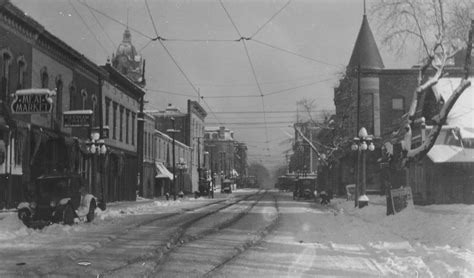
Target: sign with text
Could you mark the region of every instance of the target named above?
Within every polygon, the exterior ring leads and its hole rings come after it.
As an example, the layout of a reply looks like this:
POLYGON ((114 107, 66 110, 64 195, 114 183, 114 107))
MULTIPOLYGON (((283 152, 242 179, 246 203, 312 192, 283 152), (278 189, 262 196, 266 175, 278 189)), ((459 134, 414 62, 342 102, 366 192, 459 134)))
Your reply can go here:
POLYGON ((394 214, 399 212, 408 207, 413 207, 414 205, 412 192, 410 187, 403 187, 399 189, 394 189, 390 190, 390 195, 392 208, 394 214))
POLYGON ((53 105, 53 100, 51 97, 56 93, 47 89, 26 89, 24 90, 19 90, 15 92, 14 99, 11 105, 12 113, 17 114, 38 114, 51 113, 53 105))
POLYGON ((64 127, 89 127, 91 123, 92 119, 92 110, 79 110, 77 111, 68 111, 63 113, 63 123, 64 127))

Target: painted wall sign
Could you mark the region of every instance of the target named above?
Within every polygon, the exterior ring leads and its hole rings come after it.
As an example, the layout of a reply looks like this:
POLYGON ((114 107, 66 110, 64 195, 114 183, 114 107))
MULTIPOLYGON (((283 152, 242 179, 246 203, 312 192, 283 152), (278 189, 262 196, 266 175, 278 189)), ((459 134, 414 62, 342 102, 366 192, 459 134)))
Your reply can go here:
POLYGON ((63 113, 63 123, 64 127, 89 127, 91 123, 92 119, 92 110, 78 110, 76 111, 68 111, 63 113))
POLYGON ((19 114, 38 114, 51 113, 53 105, 53 101, 52 96, 56 93, 47 89, 27 89, 25 90, 20 90, 16 91, 14 99, 11 105, 12 113, 19 114))

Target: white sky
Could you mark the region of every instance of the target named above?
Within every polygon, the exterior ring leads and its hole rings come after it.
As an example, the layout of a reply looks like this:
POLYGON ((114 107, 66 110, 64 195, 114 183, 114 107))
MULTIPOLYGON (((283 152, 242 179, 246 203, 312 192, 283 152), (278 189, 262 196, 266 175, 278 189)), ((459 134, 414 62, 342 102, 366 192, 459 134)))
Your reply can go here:
MULTIPOLYGON (((131 30, 133 43, 146 59, 146 68, 148 109, 163 109, 170 102, 184 110, 188 98, 197 100, 197 89, 205 100, 201 103, 208 112, 207 125, 216 126, 218 121, 235 131, 236 140, 248 143, 250 161, 259 160, 269 168, 278 164, 285 164, 282 152, 291 146, 279 144, 288 137, 283 131, 292 132, 288 125, 295 121, 295 114, 282 111, 296 111, 296 101, 306 98, 317 99, 317 110, 334 110, 333 89, 337 85, 338 75, 348 63, 362 20, 363 0, 293 0, 287 6, 288 0, 223 0, 224 10, 219 1, 201 0, 195 1, 147 0, 160 37, 187 41, 163 41, 164 45, 181 69, 177 67, 159 41, 150 42, 150 38, 156 37, 153 25, 148 14, 145 0, 124 1, 120 0, 13 0, 15 4, 55 35, 99 65, 103 65, 120 43, 127 20, 131 30), (264 113, 245 114, 244 111, 262 111, 265 107, 268 130, 264 128, 264 113), (251 41, 239 42, 231 41, 242 37, 252 37, 251 41), (225 111, 239 111, 239 114, 221 114, 225 111), (261 98, 260 88, 263 94, 274 93, 261 98), (183 75, 182 70, 196 90, 190 84, 183 75), (235 27, 225 12, 230 14, 235 27), (210 41, 188 41, 197 39, 210 41), (87 3, 90 8, 80 3, 87 3), (256 75, 260 89, 255 80, 256 75), (280 92, 289 88, 295 89, 280 92)), ((378 43, 386 68, 406 67, 415 64, 415 59, 397 59, 378 43)), ((376 38, 376 23, 372 22, 369 13, 369 22, 376 38)))

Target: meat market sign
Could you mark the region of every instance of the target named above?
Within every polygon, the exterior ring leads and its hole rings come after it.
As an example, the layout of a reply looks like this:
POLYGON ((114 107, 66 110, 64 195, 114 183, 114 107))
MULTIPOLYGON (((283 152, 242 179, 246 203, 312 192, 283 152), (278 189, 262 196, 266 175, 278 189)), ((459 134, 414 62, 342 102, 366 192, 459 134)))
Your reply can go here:
POLYGON ((11 105, 12 113, 17 114, 38 114, 51 113, 53 105, 53 101, 52 97, 57 93, 48 89, 25 89, 23 90, 17 90, 11 105))
POLYGON ((63 113, 63 123, 64 127, 87 127, 91 126, 92 121, 92 117, 93 111, 91 110, 74 110, 72 111, 67 111, 63 113))

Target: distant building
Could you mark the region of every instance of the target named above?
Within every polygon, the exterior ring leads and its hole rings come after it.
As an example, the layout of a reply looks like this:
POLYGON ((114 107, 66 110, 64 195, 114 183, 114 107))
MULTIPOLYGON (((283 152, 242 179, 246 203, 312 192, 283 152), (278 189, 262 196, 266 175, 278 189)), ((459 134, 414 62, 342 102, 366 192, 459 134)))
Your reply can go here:
POLYGON ((217 183, 220 183, 221 179, 232 176, 233 172, 235 169, 235 146, 237 142, 234 139, 234 133, 229 129, 221 126, 219 127, 205 127, 205 149, 209 154, 210 168, 213 174, 217 174, 216 175, 221 178, 216 180, 217 183))
POLYGON ((167 130, 171 129, 180 130, 175 135, 175 140, 189 147, 191 151, 190 157, 176 156, 176 163, 184 159, 187 166, 186 168, 181 170, 185 176, 184 187, 184 193, 191 193, 198 190, 199 178, 200 172, 204 164, 204 157, 205 157, 203 140, 204 136, 204 123, 207 113, 199 103, 195 101, 188 100, 186 113, 183 112, 178 108, 170 104, 167 107, 164 111, 147 111, 155 117, 155 128, 162 133, 167 134, 167 130))

